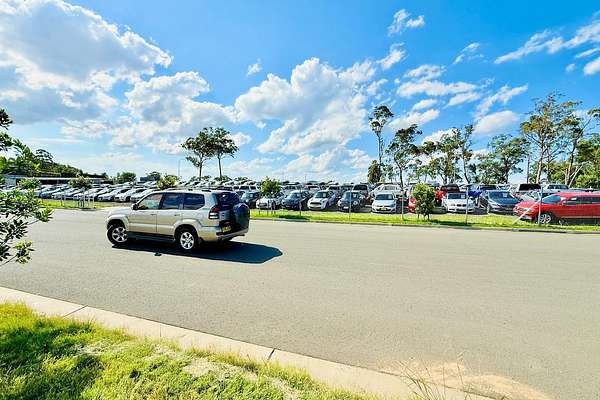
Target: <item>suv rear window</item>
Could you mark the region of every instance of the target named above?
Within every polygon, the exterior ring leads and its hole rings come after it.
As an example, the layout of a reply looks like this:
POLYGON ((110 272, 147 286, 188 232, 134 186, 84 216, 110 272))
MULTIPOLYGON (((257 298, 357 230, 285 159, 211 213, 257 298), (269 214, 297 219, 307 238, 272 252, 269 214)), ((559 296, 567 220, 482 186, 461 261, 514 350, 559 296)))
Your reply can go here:
POLYGON ((217 201, 217 203, 222 206, 232 206, 236 204, 240 203, 240 199, 238 195, 236 193, 230 192, 224 192, 215 194, 217 201))
POLYGON ((187 195, 186 193, 184 200, 183 209, 190 210, 194 210, 202 208, 205 204, 205 199, 203 194, 192 194, 188 193, 187 195))

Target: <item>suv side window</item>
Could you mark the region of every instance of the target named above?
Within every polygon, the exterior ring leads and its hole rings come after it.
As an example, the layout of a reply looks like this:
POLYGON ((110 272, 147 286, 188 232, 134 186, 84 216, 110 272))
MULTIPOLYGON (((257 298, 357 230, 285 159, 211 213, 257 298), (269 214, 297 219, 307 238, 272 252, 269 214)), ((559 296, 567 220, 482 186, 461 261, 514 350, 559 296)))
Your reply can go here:
POLYGON ((161 201, 161 199, 163 195, 159 193, 160 194, 152 194, 148 196, 139 202, 137 206, 137 210, 157 210, 161 201))
POLYGON ((205 199, 203 194, 195 194, 187 193, 189 194, 185 194, 184 200, 183 209, 188 210, 196 210, 202 208, 205 204, 205 199))
POLYGON ((161 204, 160 209, 179 209, 182 201, 183 194, 181 193, 167 193, 163 195, 162 203, 161 204))

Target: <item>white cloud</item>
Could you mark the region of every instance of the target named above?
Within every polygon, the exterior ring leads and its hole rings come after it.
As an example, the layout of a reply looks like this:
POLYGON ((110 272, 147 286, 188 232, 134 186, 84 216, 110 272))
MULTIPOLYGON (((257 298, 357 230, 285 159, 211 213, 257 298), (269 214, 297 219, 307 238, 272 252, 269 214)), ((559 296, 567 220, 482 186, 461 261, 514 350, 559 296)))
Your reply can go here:
POLYGON ((600 51, 600 47, 595 47, 579 53, 575 55, 575 59, 585 58, 590 56, 600 51))
POLYGON ((318 174, 321 176, 339 176, 342 171, 339 170, 342 168, 355 169, 366 169, 371 160, 367 153, 359 149, 349 149, 339 146, 328 150, 318 155, 302 155, 288 163, 286 170, 290 173, 313 174, 318 174))
POLYGON ((454 60, 453 64, 457 64, 466 60, 472 60, 478 58, 482 58, 483 55, 476 52, 481 46, 479 42, 475 42, 468 45, 463 49, 461 51, 454 60))
POLYGON ((257 148, 262 152, 280 152, 290 154, 298 154, 327 149, 345 143, 359 136, 366 128, 366 98, 355 87, 355 80, 350 78, 351 74, 340 72, 322 63, 317 58, 312 58, 294 68, 289 81, 271 74, 259 85, 250 89, 247 93, 240 95, 235 102, 241 121, 257 122, 267 120, 278 121, 282 124, 270 133, 270 137, 257 148))
POLYGON ((245 75, 249 76, 258 73, 262 70, 261 61, 259 58, 256 62, 250 65, 248 65, 247 70, 247 74, 245 75))
POLYGON ((427 108, 430 108, 436 104, 437 104, 438 100, 434 99, 424 99, 412 105, 412 110, 419 110, 427 108))
POLYGON ((595 74, 600 71, 600 57, 599 57, 594 60, 586 64, 583 69, 585 75, 591 75, 595 74))
POLYGON ((576 68, 576 64, 572 63, 570 64, 569 64, 565 67, 565 71, 569 73, 575 70, 576 68))
POLYGON ((405 9, 401 9, 394 14, 393 20, 392 24, 388 28, 388 35, 392 36, 391 35, 400 33, 406 29, 412 29, 422 27, 425 25, 424 15, 419 15, 418 17, 411 19, 410 15, 405 9))
POLYGON ((501 133, 519 120, 519 117, 516 113, 506 110, 486 115, 480 118, 476 123, 474 129, 474 133, 484 135, 492 133, 501 133))
POLYGON ((475 91, 478 87, 473 84, 460 81, 451 83, 444 83, 437 80, 428 81, 411 81, 403 83, 397 88, 397 94, 402 97, 410 97, 416 94, 424 93, 430 96, 441 96, 475 91))
POLYGON ((461 93, 457 94, 450 98, 450 99, 447 104, 447 107, 459 105, 464 103, 471 102, 475 101, 481 98, 481 93, 475 92, 464 92, 466 93, 461 93))
POLYGON ((549 29, 535 34, 529 38, 525 44, 516 50, 501 56, 496 59, 494 63, 499 64, 507 61, 516 60, 530 54, 545 51, 549 54, 553 54, 561 50, 574 48, 587 43, 600 43, 600 19, 595 19, 589 24, 579 28, 571 39, 566 40, 561 36, 553 34, 549 29))
POLYGON ((524 93, 528 88, 528 84, 512 88, 506 85, 502 86, 498 92, 485 98, 477 107, 476 116, 480 117, 485 114, 487 114, 491 107, 497 102, 506 105, 511 98, 518 95, 524 93))
POLYGON ((440 130, 436 131, 429 135, 422 138, 422 142, 420 143, 423 143, 427 141, 434 142, 438 142, 441 138, 443 135, 452 133, 452 132, 454 128, 450 128, 446 130, 440 130))
POLYGON ((402 44, 392 44, 390 47, 389 52, 387 56, 377 61, 383 70, 386 70, 390 68, 395 64, 399 62, 405 58, 406 52, 402 48, 402 44))
POLYGON ((415 111, 411 111, 404 114, 393 119, 388 125, 388 130, 395 130, 400 129, 407 128, 414 124, 420 126, 425 124, 437 118, 440 114, 439 110, 435 109, 429 109, 422 112, 415 111))
POLYGON ((231 134, 231 137, 234 141, 237 146, 240 147, 251 142, 252 138, 248 135, 241 132, 238 132, 234 134, 231 134))
POLYGON ((153 75, 157 66, 167 67, 171 62, 171 58, 167 53, 130 30, 121 30, 87 9, 55 0, 36 0, 27 2, 8 0, 0 10, 0 84, 0 92, 14 93, 11 99, 5 99, 4 107, 9 108, 15 120, 21 123, 58 120, 62 118, 83 119, 97 116, 116 105, 116 101, 107 93, 118 81, 135 82, 145 75, 153 75))
POLYGON ((354 84, 358 84, 366 82, 370 80, 376 73, 376 69, 372 61, 366 60, 362 62, 355 62, 352 66, 345 70, 340 73, 340 77, 344 80, 348 80, 354 84))
POLYGON ((376 96, 382 86, 386 83, 387 83, 387 79, 380 79, 378 80, 373 82, 368 85, 366 89, 366 93, 370 96, 376 96))
POLYGON ((409 71, 404 74, 404 77, 419 80, 429 80, 437 78, 441 76, 444 72, 444 67, 439 65, 424 64, 409 71))

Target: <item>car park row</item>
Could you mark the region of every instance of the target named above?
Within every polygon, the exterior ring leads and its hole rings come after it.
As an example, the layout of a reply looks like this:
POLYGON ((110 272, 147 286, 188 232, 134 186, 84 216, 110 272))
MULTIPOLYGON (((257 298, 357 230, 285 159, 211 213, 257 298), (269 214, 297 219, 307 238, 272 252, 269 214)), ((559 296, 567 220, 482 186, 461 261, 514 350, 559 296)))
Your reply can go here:
MULTIPOLYGON (((559 184, 537 184, 527 183, 508 185, 495 185, 473 184, 469 185, 428 183, 435 191, 436 204, 443 212, 514 214, 525 220, 536 221, 539 217, 543 223, 559 222, 566 219, 600 219, 600 206, 591 206, 600 202, 600 192, 592 189, 578 189, 559 184), (542 210, 538 209, 540 197, 542 197, 542 210), (568 210, 560 209, 567 206, 568 210)), ((249 181, 243 182, 209 183, 192 179, 177 183, 178 188, 196 190, 223 190, 235 192, 248 207, 263 210, 285 209, 292 210, 359 212, 386 213, 415 212, 415 199, 411 196, 415 183, 411 183, 405 188, 395 183, 384 183, 373 185, 364 183, 356 184, 318 183, 282 182, 280 192, 263 196, 260 191, 260 182, 249 181)), ((141 183, 109 184, 95 185, 89 190, 71 188, 68 184, 44 185, 34 192, 42 199, 98 201, 103 202, 135 203, 157 190, 157 184, 154 180, 141 183)))

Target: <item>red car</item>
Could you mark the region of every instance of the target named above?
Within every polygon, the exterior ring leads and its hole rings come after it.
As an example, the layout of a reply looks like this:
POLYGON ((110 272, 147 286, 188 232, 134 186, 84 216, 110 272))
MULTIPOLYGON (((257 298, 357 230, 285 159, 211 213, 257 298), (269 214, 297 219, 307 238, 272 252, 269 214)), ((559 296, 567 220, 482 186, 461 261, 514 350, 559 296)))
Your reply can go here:
POLYGON ((413 213, 415 213, 415 208, 416 200, 414 197, 410 197, 407 206, 407 211, 413 213))
POLYGON ((456 184, 448 184, 446 185, 442 185, 436 192, 435 196, 436 204, 440 205, 445 194, 451 192, 459 192, 461 191, 458 185, 456 184))
POLYGON ((547 224, 564 220, 578 220, 583 221, 600 220, 600 192, 586 193, 588 192, 560 192, 543 198, 541 206, 541 214, 539 210, 539 202, 533 201, 520 202, 514 207, 513 212, 516 215, 523 215, 522 219, 536 221, 540 216, 540 223, 547 224))

